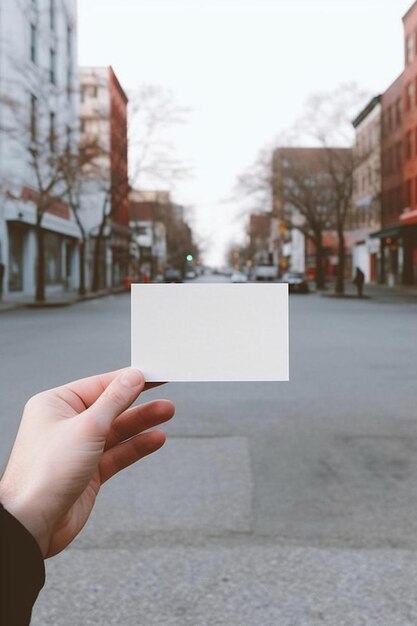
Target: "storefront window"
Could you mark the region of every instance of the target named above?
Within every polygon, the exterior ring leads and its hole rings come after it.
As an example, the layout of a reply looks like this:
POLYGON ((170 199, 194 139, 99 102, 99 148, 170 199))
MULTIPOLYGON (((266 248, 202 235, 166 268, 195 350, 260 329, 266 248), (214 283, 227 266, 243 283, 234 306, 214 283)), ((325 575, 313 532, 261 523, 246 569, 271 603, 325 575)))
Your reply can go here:
POLYGON ((16 227, 10 226, 9 229, 9 288, 10 292, 18 292, 23 290, 23 262, 24 240, 24 233, 22 229, 17 226, 16 227))
POLYGON ((54 285, 62 282, 62 261, 61 240, 59 236, 53 233, 47 233, 45 236, 45 257, 46 285, 54 285))

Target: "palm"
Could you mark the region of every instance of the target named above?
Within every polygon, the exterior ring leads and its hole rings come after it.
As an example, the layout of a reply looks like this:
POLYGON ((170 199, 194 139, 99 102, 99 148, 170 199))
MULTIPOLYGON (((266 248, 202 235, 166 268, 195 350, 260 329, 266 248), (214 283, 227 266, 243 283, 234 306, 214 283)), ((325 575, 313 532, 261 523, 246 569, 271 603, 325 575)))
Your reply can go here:
POLYGON ((141 391, 143 385, 131 390, 118 386, 119 371, 80 380, 34 396, 26 406, 18 436, 2 482, 4 490, 13 484, 14 476, 19 475, 24 484, 30 485, 24 511, 15 510, 37 538, 45 556, 52 556, 66 547, 82 529, 89 517, 102 484, 120 470, 158 449, 165 441, 164 432, 147 430, 171 418, 174 412, 173 404, 165 400, 155 400, 141 405, 128 408, 141 391))

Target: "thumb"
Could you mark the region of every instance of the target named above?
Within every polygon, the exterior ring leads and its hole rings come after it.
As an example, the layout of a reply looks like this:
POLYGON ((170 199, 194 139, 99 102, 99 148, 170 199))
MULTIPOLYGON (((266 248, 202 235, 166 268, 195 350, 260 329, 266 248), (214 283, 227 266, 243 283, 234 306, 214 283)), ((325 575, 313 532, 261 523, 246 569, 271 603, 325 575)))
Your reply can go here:
POLYGON ((84 412, 84 420, 87 416, 93 423, 95 427, 101 435, 106 435, 110 429, 114 419, 129 407, 139 395, 144 388, 145 382, 143 375, 139 370, 133 368, 129 368, 120 373, 108 386, 92 405, 84 412))

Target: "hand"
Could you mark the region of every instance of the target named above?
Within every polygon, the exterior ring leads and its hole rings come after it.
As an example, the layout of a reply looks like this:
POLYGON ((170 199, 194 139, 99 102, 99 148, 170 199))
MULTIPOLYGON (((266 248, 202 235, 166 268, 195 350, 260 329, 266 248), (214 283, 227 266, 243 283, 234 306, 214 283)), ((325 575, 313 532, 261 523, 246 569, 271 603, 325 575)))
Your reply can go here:
POLYGON ((21 522, 36 539, 45 558, 55 555, 65 548, 81 530, 88 519, 101 485, 119 471, 161 447, 165 441, 165 433, 160 431, 143 432, 170 419, 175 411, 174 405, 166 400, 157 400, 138 406, 128 408, 143 390, 153 385, 146 385, 142 374, 133 368, 82 379, 38 394, 29 400, 24 410, 22 420, 8 464, 0 483, 0 500, 5 508, 21 522))

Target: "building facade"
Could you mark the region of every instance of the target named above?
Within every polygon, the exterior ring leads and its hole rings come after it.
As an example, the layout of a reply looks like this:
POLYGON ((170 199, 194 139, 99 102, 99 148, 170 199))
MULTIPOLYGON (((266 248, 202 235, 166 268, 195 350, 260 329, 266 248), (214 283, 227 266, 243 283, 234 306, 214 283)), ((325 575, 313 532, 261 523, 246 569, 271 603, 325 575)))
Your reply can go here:
MULTIPOLYGON (((381 174, 381 96, 375 96, 352 122, 355 129, 355 143, 354 152, 355 164, 352 204, 348 222, 349 233, 352 244, 352 268, 354 272, 357 266, 364 272, 366 282, 377 282, 381 275, 381 261, 380 240, 369 235, 381 228, 381 195, 382 191, 381 174)), ((402 110, 396 111, 399 115, 402 110)))
POLYGON ((417 284, 417 3, 415 1, 403 18, 404 34, 404 53, 403 92, 404 111, 403 120, 403 135, 404 157, 403 209, 398 217, 399 232, 398 249, 399 274, 403 284, 417 284))
POLYGON ((1 0, 0 43, 0 116, 2 122, 0 133, 0 265, 3 275, 2 287, 4 297, 34 297, 39 275, 39 241, 42 240, 42 264, 47 293, 76 288, 78 280, 78 244, 79 230, 67 204, 57 165, 65 151, 76 152, 78 140, 78 98, 76 45, 77 37, 77 25, 76 0, 43 0, 31 1, 1 0))
POLYGON ((133 277, 145 283, 151 280, 157 280, 163 276, 167 261, 167 230, 160 211, 160 206, 170 206, 169 192, 159 191, 146 191, 130 190, 130 224, 134 245, 132 253, 135 259, 136 270, 133 277))
POLYGON ((404 70, 382 96, 382 137, 381 141, 382 159, 382 191, 381 228, 371 235, 379 241, 381 258, 380 281, 391 286, 398 284, 410 285, 417 284, 417 2, 414 2, 403 18, 404 36, 404 70))
POLYGON ((128 159, 127 108, 128 99, 115 74, 111 67, 82 67, 80 71, 80 136, 81 146, 94 146, 97 152, 93 168, 90 162, 86 176, 86 190, 82 213, 82 219, 90 238, 88 266, 90 281, 96 288, 115 287, 121 285, 124 277, 129 273, 130 251, 128 159), (97 249, 97 238, 100 242, 97 249))

